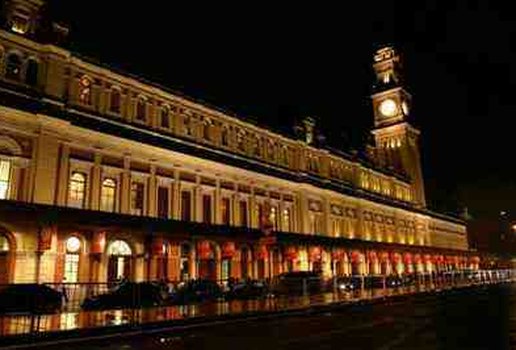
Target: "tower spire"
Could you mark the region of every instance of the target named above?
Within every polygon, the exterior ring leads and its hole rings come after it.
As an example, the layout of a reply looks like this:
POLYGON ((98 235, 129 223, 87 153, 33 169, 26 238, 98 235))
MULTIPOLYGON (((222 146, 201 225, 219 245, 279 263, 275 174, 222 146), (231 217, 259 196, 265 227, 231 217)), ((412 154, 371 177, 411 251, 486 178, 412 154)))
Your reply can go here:
POLYGON ((376 51, 373 61, 373 68, 376 76, 372 97, 374 112, 374 128, 373 132, 377 154, 381 154, 383 165, 403 172, 409 176, 411 181, 414 199, 418 206, 425 207, 426 203, 424 189, 424 181, 422 173, 420 154, 418 143, 420 131, 409 123, 411 96, 404 86, 402 63, 401 57, 392 46, 386 46, 376 51))

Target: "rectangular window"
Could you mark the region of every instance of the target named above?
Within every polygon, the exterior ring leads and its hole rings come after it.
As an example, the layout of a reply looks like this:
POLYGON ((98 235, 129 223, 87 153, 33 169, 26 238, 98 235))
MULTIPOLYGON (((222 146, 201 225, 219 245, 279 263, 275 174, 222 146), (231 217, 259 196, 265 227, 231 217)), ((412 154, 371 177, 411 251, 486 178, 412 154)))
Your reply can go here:
POLYGON ((166 129, 170 128, 170 123, 169 112, 168 108, 162 108, 161 113, 161 118, 160 123, 162 128, 166 128, 166 129))
POLYGON ((134 215, 142 215, 143 213, 144 197, 144 184, 142 183, 137 182, 133 182, 131 188, 131 213, 134 215))
POLYGON ((289 208, 285 208, 283 212, 283 225, 282 230, 285 232, 290 232, 291 230, 291 209, 289 208))
POLYGON ((158 216, 162 218, 168 218, 169 210, 169 191, 168 187, 159 186, 158 191, 158 216))
POLYGON ((65 269, 64 274, 65 282, 68 283, 76 283, 78 280, 78 272, 79 258, 79 254, 66 254, 65 257, 65 269))
POLYGON ((272 224, 273 230, 276 231, 278 230, 278 208, 275 206, 271 206, 269 216, 270 224, 272 224))
POLYGON ((11 166, 10 161, 4 160, 0 160, 0 199, 7 199, 9 187, 10 171, 11 166))
POLYGON ((333 236, 336 237, 340 237, 341 235, 341 220, 336 218, 332 220, 333 230, 333 236))
POLYGON ((182 191, 181 194, 181 220, 186 221, 191 221, 191 195, 190 191, 182 191))
POLYGON ((230 223, 230 212, 231 214, 230 205, 230 199, 228 198, 222 198, 221 208, 222 214, 222 224, 227 225, 231 224, 230 223))
POLYGON ((115 180, 110 178, 106 178, 102 183, 101 192, 101 202, 100 204, 101 210, 106 211, 113 212, 115 209, 116 184, 115 180))
POLYGON ((203 215, 203 222, 207 223, 211 223, 211 212, 212 214, 211 207, 211 196, 209 195, 203 195, 202 201, 203 215))
POLYGON ((245 201, 240 201, 240 226, 244 226, 242 227, 248 226, 248 211, 247 202, 245 201))
POLYGON ((68 205, 72 207, 79 208, 83 208, 85 203, 86 183, 86 175, 78 172, 73 172, 70 178, 68 192, 68 205))

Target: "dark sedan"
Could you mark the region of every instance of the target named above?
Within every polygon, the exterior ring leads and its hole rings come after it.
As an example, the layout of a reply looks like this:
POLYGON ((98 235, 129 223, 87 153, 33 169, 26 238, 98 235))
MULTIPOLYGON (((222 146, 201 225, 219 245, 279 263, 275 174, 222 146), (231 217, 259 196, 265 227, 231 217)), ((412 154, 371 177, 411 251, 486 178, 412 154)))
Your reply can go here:
POLYGON ((22 312, 39 313, 52 313, 61 309, 63 301, 63 294, 45 285, 39 284, 12 284, 0 290, 0 313, 22 312))
POLYGON ((148 282, 137 283, 133 282, 126 282, 117 286, 109 292, 93 296, 85 299, 81 306, 84 310, 103 309, 136 308, 156 306, 163 305, 167 298, 167 294, 164 288, 159 284, 148 282))

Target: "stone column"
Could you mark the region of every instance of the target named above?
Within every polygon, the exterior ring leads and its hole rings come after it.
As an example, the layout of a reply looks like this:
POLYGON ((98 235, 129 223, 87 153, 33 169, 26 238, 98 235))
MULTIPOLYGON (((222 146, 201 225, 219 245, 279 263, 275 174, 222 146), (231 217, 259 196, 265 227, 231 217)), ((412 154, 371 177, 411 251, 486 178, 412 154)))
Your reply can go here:
POLYGON ((254 187, 251 186, 251 192, 249 198, 248 213, 248 217, 249 227, 255 228, 258 227, 258 218, 255 218, 255 207, 256 201, 254 191, 254 187))
POLYGON ((283 212, 285 208, 284 203, 283 194, 284 193, 280 192, 280 198, 278 208, 278 224, 279 222, 278 229, 280 231, 286 231, 287 228, 284 223, 284 214, 283 212))
POLYGON ((230 199, 230 224, 234 226, 238 226, 240 224, 239 217, 240 219, 239 201, 240 199, 238 193, 238 184, 234 184, 234 192, 230 199))
POLYGON ((307 219, 308 215, 308 206, 307 199, 303 191, 299 191, 296 195, 296 199, 297 207, 296 209, 297 213, 297 232, 302 233, 309 234, 309 223, 307 219))
POLYGON ((330 213, 331 209, 331 205, 329 200, 326 196, 324 197, 323 198, 323 232, 324 232, 326 236, 330 236, 333 237, 334 233, 332 232, 331 217, 330 213))
POLYGON ((200 182, 200 176, 196 174, 196 185, 194 186, 193 195, 193 204, 194 208, 193 213, 193 220, 191 221, 202 222, 202 190, 200 182))
POLYGON ((94 164, 92 168, 91 184, 90 207, 93 210, 99 210, 100 195, 102 178, 101 177, 102 166, 101 163, 102 159, 102 155, 96 152, 94 156, 94 164))
POLYGON ((214 223, 216 224, 220 224, 222 223, 221 202, 221 195, 220 180, 218 177, 216 180, 216 187, 214 195, 214 206, 213 204, 214 210, 214 223))
POLYGON ((176 168, 174 171, 173 196, 172 194, 173 201, 172 204, 172 215, 173 219, 179 220, 181 217, 181 210, 180 206, 181 200, 181 188, 180 183, 179 172, 176 168))
POLYGON ((120 208, 120 212, 126 214, 130 214, 130 197, 131 185, 130 162, 130 158, 127 154, 124 158, 124 169, 121 175, 121 190, 120 201, 121 199, 120 208))
POLYGON ((154 163, 150 165, 150 176, 148 180, 148 185, 147 208, 147 215, 153 217, 157 217, 157 183, 156 170, 156 166, 154 163))
POLYGON ((18 190, 20 179, 21 171, 19 163, 17 160, 16 160, 11 163, 11 172, 9 182, 9 192, 7 197, 12 200, 17 200, 18 198, 18 190))

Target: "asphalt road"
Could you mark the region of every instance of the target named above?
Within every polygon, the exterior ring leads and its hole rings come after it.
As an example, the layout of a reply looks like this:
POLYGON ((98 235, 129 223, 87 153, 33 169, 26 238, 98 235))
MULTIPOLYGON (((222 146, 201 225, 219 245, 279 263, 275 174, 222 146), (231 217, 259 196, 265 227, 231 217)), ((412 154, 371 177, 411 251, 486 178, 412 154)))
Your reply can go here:
POLYGON ((451 291, 431 296, 404 297, 373 304, 364 304, 265 319, 252 319, 229 322, 211 323, 200 327, 162 331, 134 336, 124 336, 75 344, 65 344, 37 349, 72 349, 76 350, 115 349, 131 350, 136 349, 257 349, 265 350, 278 349, 463 349, 507 349, 516 348, 516 284, 506 284, 456 291, 451 291))

